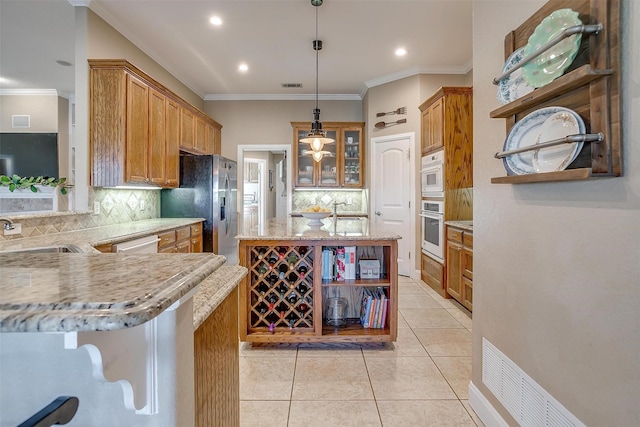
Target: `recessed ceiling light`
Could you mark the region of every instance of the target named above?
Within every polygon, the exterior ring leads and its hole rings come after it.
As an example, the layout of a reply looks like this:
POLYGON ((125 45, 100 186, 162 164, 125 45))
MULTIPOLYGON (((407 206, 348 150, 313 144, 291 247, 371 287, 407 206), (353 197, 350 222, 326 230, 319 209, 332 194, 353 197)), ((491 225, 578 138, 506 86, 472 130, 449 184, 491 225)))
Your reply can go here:
POLYGON ((407 50, 406 49, 401 47, 402 48, 397 48, 395 51, 395 55, 398 56, 405 56, 407 54, 407 50))
POLYGON ((242 63, 238 66, 238 70, 243 73, 248 71, 249 68, 247 64, 246 63, 242 63))
POLYGON ((222 25, 222 20, 221 18, 217 16, 214 16, 209 19, 209 20, 211 24, 215 26, 219 26, 222 25))

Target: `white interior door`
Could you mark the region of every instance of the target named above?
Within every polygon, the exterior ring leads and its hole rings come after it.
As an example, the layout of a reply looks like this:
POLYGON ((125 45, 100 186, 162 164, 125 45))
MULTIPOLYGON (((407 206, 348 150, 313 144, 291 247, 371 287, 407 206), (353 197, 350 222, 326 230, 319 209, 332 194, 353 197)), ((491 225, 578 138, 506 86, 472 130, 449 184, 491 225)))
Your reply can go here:
POLYGON ((400 275, 409 276, 414 269, 411 253, 415 245, 415 230, 414 217, 413 188, 415 184, 412 149, 415 137, 415 133, 372 138, 372 171, 376 171, 372 177, 371 201, 372 207, 370 216, 376 226, 397 234, 403 237, 398 242, 398 271, 400 275))

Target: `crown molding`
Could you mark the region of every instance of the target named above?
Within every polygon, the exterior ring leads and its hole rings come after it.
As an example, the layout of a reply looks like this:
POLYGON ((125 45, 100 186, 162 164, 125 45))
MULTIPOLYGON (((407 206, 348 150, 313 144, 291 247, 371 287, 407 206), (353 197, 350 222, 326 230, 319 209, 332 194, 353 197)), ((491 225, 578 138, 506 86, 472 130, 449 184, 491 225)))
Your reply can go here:
MULTIPOLYGON (((267 101, 316 101, 316 94, 209 94, 204 97, 204 101, 256 101, 260 100, 267 101)), ((329 101, 362 101, 362 97, 358 94, 318 94, 318 100, 329 101)))
POLYGON ((22 96, 26 95, 41 96, 64 96, 60 94, 56 89, 0 89, 0 95, 4 96, 13 95, 20 95, 22 96))
POLYGON ((69 3, 74 6, 80 6, 89 7, 90 4, 92 0, 68 0, 69 3))

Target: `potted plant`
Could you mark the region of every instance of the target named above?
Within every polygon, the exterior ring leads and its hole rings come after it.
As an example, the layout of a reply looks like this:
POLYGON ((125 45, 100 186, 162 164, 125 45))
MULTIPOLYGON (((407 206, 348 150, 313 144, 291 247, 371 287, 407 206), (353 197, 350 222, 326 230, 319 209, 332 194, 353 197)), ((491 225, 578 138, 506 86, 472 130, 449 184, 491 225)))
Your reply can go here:
POLYGON ((66 181, 66 177, 58 178, 38 176, 39 177, 21 177, 15 174, 11 176, 0 175, 0 187, 8 187, 9 191, 13 192, 17 189, 30 189, 33 193, 38 192, 38 186, 55 187, 60 187, 61 194, 66 195, 68 186, 64 185, 66 181))

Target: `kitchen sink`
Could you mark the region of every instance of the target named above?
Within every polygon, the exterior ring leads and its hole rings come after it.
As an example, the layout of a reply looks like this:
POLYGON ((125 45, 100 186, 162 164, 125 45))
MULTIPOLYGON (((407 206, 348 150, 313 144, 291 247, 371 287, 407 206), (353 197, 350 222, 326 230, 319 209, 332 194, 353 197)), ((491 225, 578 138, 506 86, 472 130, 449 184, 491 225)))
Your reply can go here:
POLYGON ((83 253, 82 249, 74 245, 68 244, 63 244, 61 245, 56 245, 41 247, 20 249, 0 251, 0 253, 20 253, 24 254, 37 253, 83 253))

